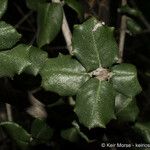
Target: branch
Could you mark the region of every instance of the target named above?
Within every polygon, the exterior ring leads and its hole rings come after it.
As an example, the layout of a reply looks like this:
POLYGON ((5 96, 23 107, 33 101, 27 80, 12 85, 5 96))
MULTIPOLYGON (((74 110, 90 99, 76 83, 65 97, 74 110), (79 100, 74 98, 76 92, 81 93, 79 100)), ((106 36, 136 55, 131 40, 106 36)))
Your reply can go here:
MULTIPOLYGON (((126 23, 127 19, 125 15, 124 14, 121 18, 120 34, 119 45, 119 61, 117 62, 121 63, 123 60, 122 61, 123 55, 124 47, 126 32, 126 27, 127 29, 126 23)), ((127 4, 127 0, 122 0, 122 4, 121 5, 123 6, 127 4)))
MULTIPOLYGON (((71 38, 72 40, 72 34, 69 27, 66 17, 65 13, 63 13, 63 17, 62 30, 64 36, 67 46, 68 52, 69 50, 70 55, 72 55, 72 43, 71 38)), ((52 0, 52 2, 57 3, 61 3, 61 1, 59 0, 52 0)))

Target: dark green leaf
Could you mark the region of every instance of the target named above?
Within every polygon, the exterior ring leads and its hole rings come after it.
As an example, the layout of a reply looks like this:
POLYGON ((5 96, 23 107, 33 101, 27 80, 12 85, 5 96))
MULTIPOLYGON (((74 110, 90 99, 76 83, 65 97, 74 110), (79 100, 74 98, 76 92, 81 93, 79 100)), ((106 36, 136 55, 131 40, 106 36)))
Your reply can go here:
POLYGON ((114 112, 115 106, 115 92, 113 89, 113 88, 109 82, 105 81, 101 81, 95 78, 93 78, 89 80, 80 88, 80 90, 77 94, 76 104, 75 107, 75 111, 78 117, 80 122, 90 129, 96 127, 100 127, 105 128, 106 124, 112 119, 115 118, 114 112))
POLYGON ((142 137, 144 138, 142 139, 144 139, 146 143, 150 143, 150 122, 137 122, 134 127, 135 131, 142 137))
POLYGON ((22 45, 20 45, 16 47, 11 50, 5 51, 0 52, 0 77, 12 77, 16 74, 18 74, 22 73, 27 66, 31 65, 31 63, 29 61, 29 49, 24 48, 24 46, 22 45))
POLYGON ((37 42, 39 47, 41 47, 45 45, 45 44, 49 44, 56 36, 59 32, 61 28, 62 24, 63 16, 63 10, 61 4, 55 3, 48 3, 46 4, 42 4, 39 6, 38 13, 38 31, 37 42))
POLYGON ((47 61, 44 67, 41 71, 42 81, 42 86, 47 90, 55 92, 61 95, 75 95, 80 87, 90 78, 88 74, 86 72, 84 67, 77 61, 69 56, 59 55, 59 57, 55 58, 53 58, 47 61))
POLYGON ((13 122, 2 122, 4 123, 0 123, 0 126, 4 127, 3 128, 8 134, 16 143, 22 150, 26 150, 28 148, 30 140, 31 137, 29 133, 20 126, 17 124, 13 122))
POLYGON ((44 51, 43 51, 40 49, 32 46, 22 45, 22 50, 23 48, 25 52, 25 49, 29 49, 29 60, 31 64, 31 65, 26 68, 25 71, 25 72, 36 76, 39 72, 40 70, 43 66, 47 60, 48 58, 48 54, 44 51))
POLYGON ((67 129, 61 131, 61 136, 65 139, 71 142, 78 142, 80 139, 80 137, 76 128, 74 127, 67 129))
POLYGON ((127 27, 128 31, 132 34, 137 34, 142 32, 142 29, 140 25, 132 19, 128 17, 127 20, 127 27))
POLYGON ((48 0, 26 0, 27 6, 28 8, 34 10, 38 10, 39 5, 46 2, 48 0))
POLYGON ((80 2, 81 1, 75 0, 65 0, 65 2, 66 4, 77 12, 80 18, 83 18, 84 12, 84 8, 80 2))
POLYGON ((119 93, 123 93, 122 94, 127 96, 128 97, 133 97, 139 93, 141 92, 141 87, 138 81, 137 76, 137 72, 135 66, 130 64, 121 64, 114 66, 112 69, 112 75, 111 79, 114 87, 119 93))
POLYGON ((0 24, 0 50, 7 49, 8 49, 15 45, 21 37, 21 35, 17 32, 15 28, 10 25, 5 23, 6 22, 1 21, 0 24))
POLYGON ((137 10, 139 9, 132 8, 127 5, 122 6, 118 11, 119 11, 119 12, 128 14, 133 16, 138 17, 141 15, 141 11, 137 10))
POLYGON ((100 67, 108 67, 110 66, 118 60, 118 48, 115 40, 113 34, 114 28, 103 25, 104 24, 100 22, 94 18, 92 18, 88 20, 81 25, 78 25, 74 26, 73 39, 72 38, 73 44, 73 52, 74 54, 79 60, 82 64, 87 70, 87 71, 91 71, 96 69, 100 67))
POLYGON ((115 104, 116 114, 118 121, 124 122, 128 122, 129 121, 134 122, 136 120, 139 113, 139 111, 138 107, 136 103, 136 100, 132 98, 127 97, 121 94, 118 94, 116 97, 115 104))
POLYGON ((0 52, 0 77, 12 77, 16 74, 19 74, 23 72, 24 71, 27 73, 34 74, 32 75, 37 75, 42 67, 47 60, 47 53, 35 47, 22 44, 21 44, 11 50, 3 51, 0 52))
POLYGON ((0 19, 2 17, 5 12, 7 8, 7 6, 8 0, 1 0, 0 3, 0 19))
POLYGON ((51 138, 53 134, 53 129, 50 128, 45 122, 45 121, 39 119, 35 119, 33 123, 32 122, 31 133, 33 139, 32 143, 36 143, 35 144, 50 142, 49 141, 51 138))

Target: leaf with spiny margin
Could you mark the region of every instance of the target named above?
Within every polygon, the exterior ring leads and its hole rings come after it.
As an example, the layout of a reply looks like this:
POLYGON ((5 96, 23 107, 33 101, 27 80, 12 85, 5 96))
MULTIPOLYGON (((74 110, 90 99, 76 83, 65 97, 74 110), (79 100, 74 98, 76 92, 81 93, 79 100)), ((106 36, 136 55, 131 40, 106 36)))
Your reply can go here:
POLYGON ((117 94, 115 101, 115 107, 116 113, 115 113, 117 118, 119 122, 135 122, 139 113, 139 109, 136 103, 136 99, 134 98, 127 97, 121 94, 117 94))
POLYGON ((28 8, 33 10, 36 11, 38 10, 39 5, 46 2, 48 0, 26 0, 26 3, 28 8))
POLYGON ((82 19, 84 15, 84 8, 81 3, 80 1, 76 0, 65 0, 65 3, 70 7, 77 12, 80 18, 82 19))
POLYGON ((40 48, 46 44, 48 44, 56 37, 60 30, 62 25, 63 15, 63 10, 61 4, 57 3, 49 3, 45 4, 40 4, 38 11, 38 28, 37 43, 40 48))
POLYGON ((75 25, 74 28, 72 41, 73 47, 73 53, 86 69, 88 71, 92 71, 100 67, 108 67, 110 66, 118 60, 118 48, 113 34, 114 28, 110 27, 104 25, 93 17, 92 17, 81 25, 75 25))
POLYGON ((44 66, 40 73, 40 74, 42 78, 42 88, 43 86, 46 90, 58 93, 60 95, 64 96, 68 96, 75 95, 79 89, 90 77, 83 66, 75 59, 68 55, 67 56, 63 55, 60 55, 56 58, 52 58, 47 61, 44 66))
POLYGON ((31 135, 24 129, 19 125, 13 122, 2 122, 1 124, 0 122, 0 126, 7 132, 10 137, 11 138, 13 139, 20 148, 20 149, 25 150, 27 150, 30 142, 31 135))
POLYGON ((21 45, 21 46, 25 51, 25 49, 29 49, 29 60, 31 64, 31 65, 26 68, 25 71, 25 72, 33 75, 36 76, 39 72, 45 63, 48 59, 48 55, 47 52, 44 51, 38 48, 31 46, 26 45, 25 47, 25 45, 21 45))
POLYGON ((37 120, 36 118, 32 124, 31 129, 31 134, 33 139, 32 141, 32 145, 33 143, 36 144, 40 144, 50 142, 48 141, 52 138, 53 134, 53 129, 48 126, 45 121, 37 118, 37 120))
POLYGON ((114 110, 115 112, 115 92, 112 86, 109 82, 105 81, 101 81, 95 78, 93 78, 89 80, 82 86, 77 94, 75 109, 76 110, 74 110, 78 117, 80 122, 82 124, 90 129, 96 127, 100 127, 105 128, 107 123, 112 119, 116 118, 115 117, 114 110))
POLYGON ((8 0, 1 0, 0 3, 0 19, 2 17, 5 12, 7 8, 8 0))
POLYGON ((23 46, 20 46, 20 45, 16 47, 11 50, 3 51, 0 52, 0 77, 12 77, 16 74, 21 74, 27 66, 31 65, 30 61, 29 63, 29 58, 28 53, 29 55, 29 49, 25 49, 21 47, 23 46))
POLYGON ((135 66, 131 64, 127 64, 123 63, 123 64, 116 65, 113 67, 112 68, 112 74, 111 81, 113 85, 113 86, 116 90, 117 91, 122 94, 127 96, 128 97, 133 97, 141 92, 141 90, 142 90, 137 78, 137 72, 135 66))
POLYGON ((150 143, 150 122, 138 122, 133 126, 135 127, 133 127, 136 133, 138 133, 142 138, 143 136, 143 138, 146 143, 150 143))
POLYGON ((14 27, 8 24, 3 21, 0 21, 0 50, 8 49, 15 45, 19 40, 21 38, 21 34, 18 33, 14 27))

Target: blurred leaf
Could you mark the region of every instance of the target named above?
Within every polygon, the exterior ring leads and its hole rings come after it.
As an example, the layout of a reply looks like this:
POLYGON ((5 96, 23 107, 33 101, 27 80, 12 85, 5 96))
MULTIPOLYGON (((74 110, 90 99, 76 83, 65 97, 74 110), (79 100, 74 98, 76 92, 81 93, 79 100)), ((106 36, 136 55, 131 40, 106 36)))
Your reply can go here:
POLYGON ((150 143, 150 122, 137 122, 134 127, 135 132, 139 134, 142 138, 143 136, 143 138, 146 143, 150 143))
POLYGON ((46 2, 48 0, 26 0, 26 3, 28 8, 33 10, 36 11, 38 10, 39 5, 46 2))
POLYGON ((84 15, 84 8, 80 2, 81 1, 75 0, 65 0, 65 3, 70 7, 77 12, 80 18, 82 19, 84 15))
POLYGON ((74 111, 75 111, 79 119, 80 123, 81 123, 90 129, 96 127, 100 127, 105 128, 106 124, 112 119, 115 118, 114 112, 115 106, 115 92, 113 89, 113 88, 109 82, 105 81, 101 81, 95 78, 93 78, 89 80, 80 88, 80 90, 77 94, 75 109, 74 111))
POLYGON ((60 55, 56 58, 52 58, 48 60, 44 67, 41 71, 42 81, 42 86, 47 90, 52 91, 64 96, 65 95, 69 95, 67 96, 74 95, 75 95, 81 86, 90 78, 88 74, 86 72, 84 67, 77 61, 69 56, 60 55))
POLYGON ((123 64, 116 65, 113 67, 112 68, 112 75, 111 80, 115 89, 120 93, 122 93, 122 94, 127 96, 128 97, 133 97, 141 92, 141 90, 142 90, 137 78, 137 73, 136 69, 134 65, 128 64, 123 63, 123 64))
POLYGON ((2 122, 4 123, 0 123, 0 126, 4 127, 3 128, 8 134, 16 143, 22 150, 24 150, 28 149, 29 144, 30 140, 31 137, 29 133, 20 126, 17 124, 13 122, 2 122))
POLYGON ((8 0, 1 0, 0 3, 0 19, 2 17, 5 12, 7 8, 7 6, 8 0))
POLYGON ((38 30, 37 43, 40 48, 46 44, 48 44, 56 37, 60 30, 62 25, 63 15, 63 10, 61 4, 55 3, 49 3, 45 4, 41 4, 39 7, 38 12, 38 30))
POLYGON ((65 139, 71 142, 78 142, 80 139, 80 137, 76 128, 74 127, 70 127, 72 128, 62 130, 61 132, 61 136, 65 139))
POLYGON ((51 139, 53 135, 53 129, 50 128, 45 122, 45 121, 39 119, 35 119, 33 123, 32 122, 31 133, 33 139, 32 143, 37 144, 45 143, 49 142, 50 138, 51 139))
POLYGON ((73 44, 73 52, 74 54, 79 60, 86 69, 87 71, 91 71, 96 69, 100 67, 108 67, 110 66, 118 60, 118 56, 117 58, 118 53, 118 49, 113 33, 114 29, 110 27, 104 25, 100 22, 94 18, 92 18, 88 20, 81 25, 76 25, 74 26, 73 39, 72 38, 73 44))
POLYGON ((142 32, 142 29, 140 25, 132 19, 128 17, 127 20, 127 27, 128 31, 132 34, 137 34, 142 32))
POLYGON ((14 27, 2 21, 0 21, 0 50, 8 49, 15 45, 19 40, 21 37, 21 36, 16 30, 14 27))
POLYGON ((142 12, 140 10, 133 8, 132 8, 127 5, 125 5, 118 9, 119 12, 124 13, 131 15, 135 17, 137 17, 141 16, 142 12))
POLYGON ((118 121, 125 122, 130 122, 128 121, 134 122, 136 120, 139 113, 139 111, 138 107, 136 103, 136 100, 132 98, 127 97, 121 94, 118 94, 116 97, 115 104, 116 114, 118 121))

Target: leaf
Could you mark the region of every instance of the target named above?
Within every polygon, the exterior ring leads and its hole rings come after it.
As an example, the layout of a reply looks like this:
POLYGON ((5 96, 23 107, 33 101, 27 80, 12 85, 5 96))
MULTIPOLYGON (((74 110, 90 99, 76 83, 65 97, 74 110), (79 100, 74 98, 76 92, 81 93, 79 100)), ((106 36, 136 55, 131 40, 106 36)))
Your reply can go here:
POLYGON ((46 4, 42 4, 39 6, 38 13, 38 30, 37 43, 40 48, 46 44, 50 44, 49 43, 54 40, 55 36, 56 37, 60 30, 62 25, 63 15, 63 10, 61 4, 55 3, 48 3, 46 4))
POLYGON ((5 12, 7 8, 8 0, 1 0, 0 5, 0 19, 2 17, 5 12))
POLYGON ((89 142, 93 142, 93 140, 89 140, 89 139, 80 129, 79 125, 74 121, 73 124, 72 122, 73 127, 66 129, 62 130, 61 132, 61 136, 65 139, 71 142, 77 142, 81 139, 79 138, 82 138, 88 142, 91 143, 89 142))
POLYGON ((0 126, 2 126, 8 134, 16 143, 22 150, 26 150, 28 148, 31 136, 30 135, 27 131, 17 124, 13 122, 2 122, 1 124, 0 122, 0 126))
POLYGON ((122 94, 127 96, 128 97, 133 97, 141 92, 141 90, 142 90, 137 78, 137 72, 135 66, 131 64, 127 64, 123 63, 123 64, 116 65, 113 67, 112 68, 112 73, 111 82, 113 83, 113 87, 120 93, 122 93, 122 94))
POLYGON ((92 18, 88 20, 81 25, 78 25, 74 26, 73 39, 72 38, 73 48, 73 53, 78 59, 86 69, 88 71, 92 71, 100 67, 108 67, 110 66, 118 60, 118 48, 116 42, 114 38, 113 33, 114 28, 103 25, 103 23, 99 22, 99 21, 92 17, 92 18))
POLYGON ((33 139, 32 143, 33 141, 35 144, 39 143, 38 144, 50 142, 48 141, 52 138, 53 134, 53 129, 52 129, 46 124, 44 120, 37 119, 36 118, 32 124, 31 130, 31 134, 33 138, 33 139))
POLYGON ((31 46, 25 45, 27 46, 23 45, 25 46, 21 45, 23 46, 21 47, 25 49, 23 50, 28 49, 29 49, 29 60, 31 64, 31 65, 26 68, 25 71, 25 72, 36 76, 39 72, 45 63, 48 59, 48 54, 44 51, 38 48, 31 46))
POLYGON ((127 20, 127 27, 131 35, 132 34, 137 34, 142 32, 142 29, 140 25, 132 19, 128 17, 127 20))
POLYGON ((133 8, 132 8, 127 5, 125 5, 118 9, 119 12, 124 13, 131 15, 135 17, 137 17, 141 16, 142 12, 140 10, 133 8))
POLYGON ((21 44, 16 47, 15 47, 11 50, 4 51, 0 52, 0 77, 12 77, 16 74, 20 74, 24 71, 25 72, 33 75, 37 75, 47 60, 47 53, 35 47, 23 44, 21 44))
POLYGON ((115 106, 115 92, 113 89, 113 88, 109 82, 105 81, 101 81, 95 78, 93 78, 89 80, 80 88, 80 90, 77 94, 75 109, 76 110, 74 110, 78 117, 80 122, 81 123, 90 129, 96 127, 100 127, 105 128, 107 123, 112 119, 115 118, 114 112, 115 106))
POLYGON ((42 86, 47 90, 55 92, 59 94, 60 95, 66 96, 75 95, 80 87, 91 77, 85 72, 85 68, 77 61, 70 56, 58 55, 60 56, 56 58, 52 58, 47 61, 40 73, 42 77, 42 86))
POLYGON ((61 136, 65 139, 71 142, 76 142, 80 140, 80 137, 76 128, 74 127, 70 127, 72 128, 62 130, 61 132, 61 136))
POLYGON ((119 122, 135 122, 139 113, 139 109, 136 103, 136 100, 132 98, 127 97, 121 94, 118 94, 116 97, 115 103, 116 115, 119 122))
POLYGON ((26 3, 28 8, 33 10, 36 11, 38 10, 39 5, 46 2, 48 0, 26 0, 26 3))
POLYGON ((136 132, 141 136, 142 136, 144 140, 146 143, 150 143, 150 122, 137 122, 134 127, 135 132, 136 132))
POLYGON ((0 50, 8 49, 15 45, 19 40, 21 37, 21 36, 16 30, 14 27, 2 21, 0 21, 0 50))
POLYGON ((29 63, 29 59, 28 52, 29 54, 29 49, 24 49, 23 45, 19 46, 16 47, 11 50, 5 51, 0 52, 0 77, 12 77, 16 74, 20 74, 24 71, 27 66, 31 65, 30 61, 29 63))
POLYGON ((70 7, 77 12, 80 18, 83 18, 84 14, 84 9, 81 3, 79 2, 81 1, 75 0, 65 0, 65 3, 70 7))

